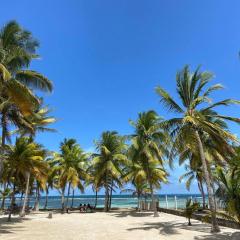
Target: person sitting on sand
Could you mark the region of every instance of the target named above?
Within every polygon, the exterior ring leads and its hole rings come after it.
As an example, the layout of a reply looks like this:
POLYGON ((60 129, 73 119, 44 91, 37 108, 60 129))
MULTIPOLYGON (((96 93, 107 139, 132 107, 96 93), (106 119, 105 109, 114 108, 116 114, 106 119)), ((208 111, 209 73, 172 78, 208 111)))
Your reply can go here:
POLYGON ((92 210, 93 208, 88 202, 87 206, 87 210, 88 209, 92 210))
POLYGON ((81 204, 80 203, 79 208, 80 212, 84 212, 85 210, 83 205, 81 204))

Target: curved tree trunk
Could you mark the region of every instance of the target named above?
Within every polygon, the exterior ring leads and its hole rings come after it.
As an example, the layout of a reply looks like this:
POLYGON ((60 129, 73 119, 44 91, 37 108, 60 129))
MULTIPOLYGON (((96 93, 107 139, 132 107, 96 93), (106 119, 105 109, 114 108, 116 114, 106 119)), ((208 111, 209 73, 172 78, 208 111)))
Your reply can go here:
POLYGON ((209 207, 211 212, 212 218, 211 217, 212 227, 212 232, 218 232, 220 231, 217 220, 216 216, 216 212, 214 200, 214 196, 211 182, 210 177, 208 170, 207 163, 205 157, 203 146, 198 131, 196 130, 195 132, 198 144, 200 156, 203 167, 204 179, 205 177, 207 187, 208 195, 209 207))
POLYGON ((73 208, 74 200, 75 191, 73 187, 72 196, 71 208, 73 208))
POLYGON ((26 183, 25 194, 22 208, 20 214, 21 217, 24 217, 25 215, 25 210, 28 198, 29 186, 30 177, 30 173, 28 171, 26 174, 26 183))
POLYGON ((47 209, 48 201, 48 196, 49 186, 47 186, 46 191, 45 202, 44 209, 47 209))

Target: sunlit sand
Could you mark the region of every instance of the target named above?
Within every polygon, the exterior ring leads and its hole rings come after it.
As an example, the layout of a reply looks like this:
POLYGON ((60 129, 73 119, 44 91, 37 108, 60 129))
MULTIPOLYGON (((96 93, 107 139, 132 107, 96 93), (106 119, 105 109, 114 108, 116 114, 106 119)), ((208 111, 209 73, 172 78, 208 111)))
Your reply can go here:
POLYGON ((163 213, 160 213, 159 217, 154 218, 152 213, 137 213, 133 211, 125 210, 120 210, 107 213, 102 212, 90 213, 73 213, 67 214, 53 213, 53 219, 47 219, 48 214, 44 213, 32 214, 23 219, 15 218, 14 217, 11 223, 6 222, 6 218, 1 216, 0 229, 0 239, 7 240, 13 239, 14 240, 41 240, 45 239, 54 240, 120 240, 126 239, 149 240, 161 239, 162 240, 198 240, 202 239, 207 240, 211 240, 240 239, 240 234, 237 230, 221 227, 221 234, 210 234, 210 225, 204 224, 196 220, 192 220, 193 227, 187 226, 185 218, 163 213))

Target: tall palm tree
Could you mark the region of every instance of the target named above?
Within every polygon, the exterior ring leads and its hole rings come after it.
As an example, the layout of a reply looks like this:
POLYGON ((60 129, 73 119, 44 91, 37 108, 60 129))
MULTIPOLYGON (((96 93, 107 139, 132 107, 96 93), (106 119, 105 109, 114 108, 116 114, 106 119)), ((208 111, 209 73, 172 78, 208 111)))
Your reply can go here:
MULTIPOLYGON (((135 196, 137 196, 138 200, 138 204, 137 208, 140 209, 140 197, 144 197, 146 201, 147 196, 151 196, 152 198, 152 193, 153 189, 150 188, 149 185, 146 172, 140 162, 138 163, 130 161, 130 162, 124 170, 123 180, 127 182, 131 182, 131 184, 135 187, 134 191, 133 189, 124 189, 120 192, 130 192, 135 196)), ((159 175, 153 174, 151 175, 153 175, 152 180, 154 188, 158 189, 159 188, 162 181, 166 182, 165 173, 163 169, 158 169, 158 164, 155 165, 157 166, 153 166, 150 168, 155 168, 150 170, 155 173, 155 172, 159 171, 159 175)))
MULTIPOLYGON (((2 139, 2 152, 4 148, 6 139, 9 139, 8 124, 10 122, 18 126, 23 126, 29 129, 32 129, 30 125, 22 117, 31 114, 39 106, 39 101, 32 91, 33 88, 45 91, 52 91, 52 83, 43 75, 35 71, 27 69, 29 66, 32 60, 37 58, 36 51, 39 44, 32 36, 30 32, 25 30, 15 21, 11 21, 4 26, 0 31, 0 102, 2 106, 0 111, 1 115, 2 139)), ((2 171, 2 161, 0 161, 0 176, 2 171)))
POLYGON ((57 153, 52 151, 51 156, 49 156, 46 160, 46 161, 48 164, 49 165, 47 178, 46 185, 46 193, 45 200, 44 209, 46 209, 48 204, 48 199, 49 189, 53 189, 57 183, 58 175, 59 171, 59 167, 57 166, 59 158, 57 153))
POLYGON ((166 132, 162 130, 160 123, 161 123, 161 120, 157 114, 153 111, 149 111, 147 112, 139 113, 138 118, 136 122, 130 121, 131 125, 135 128, 135 132, 132 138, 132 144, 129 150, 129 157, 135 165, 134 166, 136 171, 138 171, 137 176, 140 174, 142 178, 146 180, 150 187, 153 208, 154 212, 154 216, 158 216, 154 196, 154 185, 160 186, 159 183, 162 182, 167 182, 166 178, 167 174, 163 167, 164 159, 168 152, 167 147, 168 140, 168 136, 166 132))
POLYGON ((89 169, 88 167, 87 172, 89 176, 88 180, 86 181, 86 185, 92 185, 92 189, 94 193, 95 191, 95 207, 96 209, 98 198, 98 193, 101 188, 104 187, 104 181, 102 181, 102 179, 97 177, 98 171, 100 169, 96 168, 99 167, 93 162, 93 158, 95 154, 89 154, 91 155, 90 159, 92 160, 90 164, 89 165, 89 169))
POLYGON ((30 178, 32 176, 40 182, 44 184, 46 180, 47 176, 47 171, 48 165, 43 161, 45 154, 45 150, 43 150, 41 146, 31 141, 29 138, 24 137, 22 138, 17 138, 14 146, 9 146, 7 150, 7 158, 13 170, 12 175, 16 178, 23 178, 25 183, 25 195, 23 204, 20 216, 25 216, 25 209, 28 197, 29 190, 30 178))
POLYGON ((208 163, 206 160, 204 149, 203 138, 207 137, 216 144, 215 145, 222 149, 222 151, 230 149, 229 141, 236 141, 236 137, 229 132, 222 124, 224 120, 228 120, 236 122, 240 122, 239 119, 229 116, 224 116, 217 113, 214 109, 218 106, 227 106, 230 104, 240 102, 231 99, 227 99, 214 103, 211 102, 209 95, 216 90, 222 89, 222 85, 218 84, 209 87, 205 89, 206 86, 212 78, 212 74, 208 72, 200 72, 199 68, 193 73, 191 73, 188 66, 185 66, 182 71, 178 72, 176 76, 177 92, 181 105, 174 100, 165 90, 160 87, 156 87, 156 93, 160 96, 162 104, 170 111, 179 115, 180 116, 165 121, 164 125, 167 130, 171 131, 171 135, 174 140, 173 149, 177 151, 184 151, 184 148, 191 148, 191 150, 199 154, 207 187, 209 204, 212 215, 212 231, 216 232, 220 231, 216 217, 216 211, 214 201, 214 197, 208 163))
POLYGON ((64 214, 65 210, 65 209, 68 205, 68 203, 70 192, 71 187, 73 188, 78 187, 82 192, 84 191, 84 187, 81 181, 81 180, 85 180, 88 176, 86 172, 87 166, 88 157, 87 156, 76 142, 76 140, 74 139, 64 139, 65 140, 60 144, 61 153, 58 159, 58 166, 59 172, 58 181, 58 185, 61 192, 62 198, 62 211, 64 214), (65 194, 66 187, 68 187, 67 192, 67 201, 65 206, 65 198, 64 194, 65 194))
POLYGON ((104 210, 109 211, 111 203, 111 193, 115 184, 121 185, 120 179, 122 175, 122 166, 128 161, 124 152, 126 148, 123 137, 119 136, 117 132, 113 131, 107 131, 102 133, 100 140, 96 142, 96 150, 99 152, 95 156, 93 160, 93 166, 95 170, 95 178, 97 183, 102 183, 105 189, 105 203, 104 210))

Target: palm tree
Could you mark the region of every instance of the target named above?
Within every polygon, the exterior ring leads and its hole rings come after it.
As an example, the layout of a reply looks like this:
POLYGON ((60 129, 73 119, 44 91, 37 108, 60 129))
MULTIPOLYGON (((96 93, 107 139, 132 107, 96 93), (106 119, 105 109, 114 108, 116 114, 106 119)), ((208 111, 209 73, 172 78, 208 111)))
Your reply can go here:
POLYGON ((224 120, 228 120, 236 122, 240 122, 239 119, 228 116, 224 116, 217 113, 214 108, 218 106, 227 106, 230 104, 240 102, 230 99, 226 99, 212 104, 209 95, 216 90, 222 89, 222 85, 218 84, 212 86, 204 90, 204 87, 208 84, 212 77, 212 74, 208 72, 200 72, 199 68, 193 73, 191 73, 188 66, 185 66, 182 71, 178 72, 176 78, 178 96, 182 104, 182 106, 177 103, 165 90, 160 87, 156 87, 156 92, 160 97, 163 104, 172 112, 179 114, 179 116, 168 120, 163 124, 167 130, 171 131, 171 135, 174 140, 173 151, 180 152, 184 151, 184 148, 191 148, 192 151, 199 154, 207 187, 209 204, 212 215, 212 231, 216 232, 220 231, 216 217, 216 211, 214 201, 214 197, 208 163, 206 159, 204 148, 203 139, 207 137, 208 138, 215 143, 215 145, 222 149, 222 151, 230 149, 229 141, 236 141, 236 137, 229 132, 223 125, 224 120))
MULTIPOLYGON (((185 183, 188 191, 190 190, 190 187, 192 183, 196 178, 197 181, 199 190, 201 194, 203 202, 203 209, 205 209, 206 205, 206 199, 203 184, 204 181, 203 176, 203 172, 201 167, 199 166, 195 166, 185 165, 185 168, 187 172, 180 176, 179 181, 180 182, 182 182, 183 179, 187 179, 185 183)), ((198 163, 199 165, 199 162, 191 161, 194 163, 198 163)))
POLYGON ((6 188, 6 187, 2 190, 0 190, 0 198, 2 202, 1 210, 2 209, 3 210, 4 209, 5 199, 11 195, 11 189, 10 188, 6 188))
POLYGON ((192 215, 195 214, 193 213, 199 209, 199 203, 195 202, 191 202, 193 201, 190 199, 188 201, 187 199, 186 206, 186 207, 184 211, 184 215, 188 220, 188 226, 191 226, 192 225, 191 222, 192 215))
POLYGON ((53 189, 55 186, 57 181, 59 169, 57 165, 58 164, 58 160, 59 158, 57 153, 52 151, 51 156, 50 156, 46 159, 46 163, 47 162, 49 166, 48 170, 46 186, 46 193, 45 200, 44 209, 46 209, 48 204, 48 199, 49 189, 53 189))
POLYGON ((124 142, 124 138, 118 135, 118 133, 114 131, 107 131, 102 133, 100 140, 96 142, 96 149, 98 152, 98 154, 95 154, 93 161, 93 167, 95 170, 95 178, 97 183, 102 183, 105 189, 105 203, 104 210, 109 211, 111 203, 111 193, 115 184, 121 185, 120 179, 122 175, 122 167, 127 161, 126 155, 124 153, 126 146, 124 142))
POLYGON ((58 168, 59 172, 58 181, 58 186, 61 192, 62 198, 62 211, 64 214, 65 210, 65 209, 68 205, 68 203, 70 192, 71 187, 73 188, 78 187, 82 192, 84 191, 84 187, 81 181, 82 180, 86 179, 88 176, 86 172, 87 166, 87 162, 88 158, 87 156, 76 142, 76 140, 74 139, 64 139, 60 146, 61 152, 60 156, 58 158, 58 168), (67 201, 65 206, 65 196, 64 196, 67 185, 68 185, 67 194, 67 201))
MULTIPOLYGON (((39 43, 32 37, 31 33, 25 30, 15 21, 11 21, 4 26, 0 31, 0 94, 1 98, 0 102, 2 106, 1 111, 2 141, 2 152, 4 148, 7 137, 9 140, 8 123, 10 122, 18 126, 24 127, 32 130, 32 127, 25 121, 23 117, 31 114, 39 106, 39 100, 33 93, 31 89, 33 88, 46 91, 52 91, 52 83, 44 76, 38 72, 27 69, 29 66, 32 60, 37 58, 36 51, 39 43)), ((0 161, 0 176, 2 171, 2 161, 0 161)))
POLYGON ((218 188, 216 192, 216 196, 220 198, 219 199, 223 201, 227 215, 223 214, 219 216, 225 217, 238 223, 239 227, 240 225, 240 176, 235 169, 230 169, 226 170, 219 167, 216 171, 217 171, 218 188))
POLYGON ((51 111, 48 106, 43 107, 41 102, 41 104, 38 109, 37 109, 30 115, 24 117, 24 120, 30 125, 32 129, 30 131, 30 129, 25 127, 21 127, 13 132, 14 133, 20 134, 22 136, 29 135, 33 138, 35 137, 36 133, 41 132, 56 132, 56 130, 52 128, 50 128, 47 126, 56 122, 56 118, 52 116, 48 116, 51 111))
POLYGON ((152 203, 153 208, 154 212, 154 216, 158 216, 154 196, 154 185, 160 187, 160 182, 167 182, 167 174, 163 166, 164 160, 164 156, 168 154, 167 148, 168 136, 166 132, 162 130, 160 125, 161 121, 157 114, 153 111, 149 111, 147 112, 139 113, 138 118, 136 122, 130 121, 131 125, 135 128, 135 132, 132 138, 132 144, 129 150, 129 157, 135 165, 134 166, 143 179, 145 179, 149 185, 151 193, 152 203))
POLYGON ((25 195, 23 204, 20 216, 25 216, 25 209, 28 197, 29 190, 30 178, 32 176, 40 182, 40 181, 44 184, 46 180, 47 176, 47 171, 48 165, 43 161, 45 154, 45 152, 40 145, 33 142, 28 138, 25 137, 21 138, 17 138, 14 146, 9 146, 7 150, 7 158, 13 170, 12 175, 16 178, 23 178, 25 181, 25 195))
POLYGON ((5 206, 5 202, 7 194, 11 187, 10 176, 11 171, 9 163, 6 158, 6 155, 5 155, 3 156, 2 156, 4 168, 4 171, 0 180, 0 182, 2 186, 2 198, 1 209, 3 210, 5 206))
POLYGON ((88 180, 86 181, 86 185, 92 185, 92 189, 94 193, 95 191, 95 207, 96 209, 98 198, 98 192, 104 185, 104 183, 101 178, 100 180, 97 175, 98 171, 97 165, 94 164, 93 159, 95 155, 96 154, 90 154, 91 163, 88 165, 90 165, 88 169, 87 168, 87 172, 89 176, 88 180))

